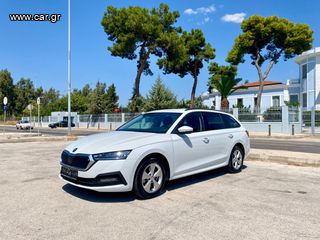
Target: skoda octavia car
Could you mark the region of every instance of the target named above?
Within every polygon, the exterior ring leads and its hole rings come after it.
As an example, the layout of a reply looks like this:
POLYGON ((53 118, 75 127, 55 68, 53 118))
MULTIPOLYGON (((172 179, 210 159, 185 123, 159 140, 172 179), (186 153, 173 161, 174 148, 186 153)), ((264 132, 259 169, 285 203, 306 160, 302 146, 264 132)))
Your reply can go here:
POLYGON ((232 115, 220 112, 208 110, 182 109, 171 109, 169 110, 161 110, 144 113, 127 122, 115 131, 92 135, 76 141, 67 147, 61 154, 61 166, 60 177, 68 183, 79 187, 102 192, 112 192, 133 191, 141 198, 149 198, 159 195, 163 190, 167 181, 218 168, 225 167, 232 173, 240 172, 245 158, 248 156, 250 147, 248 132, 232 115))

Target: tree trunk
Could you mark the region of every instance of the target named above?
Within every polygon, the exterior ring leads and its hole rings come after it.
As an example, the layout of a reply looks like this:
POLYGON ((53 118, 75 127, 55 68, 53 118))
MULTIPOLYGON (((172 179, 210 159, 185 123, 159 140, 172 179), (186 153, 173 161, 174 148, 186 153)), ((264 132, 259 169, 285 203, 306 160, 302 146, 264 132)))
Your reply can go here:
POLYGON ((229 108, 229 103, 227 97, 221 97, 221 109, 219 110, 228 110, 229 108))
POLYGON ((261 66, 259 65, 259 61, 261 57, 259 50, 257 49, 256 55, 257 59, 254 61, 256 69, 257 69, 259 78, 259 90, 257 96, 257 106, 255 106, 255 110, 256 112, 260 112, 261 110, 261 100, 264 87, 264 82, 273 66, 279 58, 284 50, 283 49, 278 52, 269 64, 269 65, 263 75, 262 76, 261 66))
POLYGON ((190 108, 194 108, 195 96, 196 89, 197 85, 197 81, 198 81, 197 75, 194 75, 194 81, 191 94, 190 108))
POLYGON ((255 108, 254 111, 258 113, 260 113, 261 105, 261 99, 263 91, 264 85, 264 79, 259 78, 259 83, 260 81, 259 88, 257 96, 257 105, 253 107, 255 108))
POLYGON ((193 74, 192 74, 194 78, 194 81, 191 94, 190 108, 194 108, 195 98, 195 94, 198 80, 197 67, 196 63, 195 62, 194 70, 193 74))
POLYGON ((135 77, 134 91, 132 99, 136 97, 140 96, 140 82, 141 76, 142 74, 146 63, 149 58, 150 54, 150 50, 148 50, 148 51, 143 59, 140 59, 140 63, 141 63, 139 68, 137 72, 136 79, 135 77))

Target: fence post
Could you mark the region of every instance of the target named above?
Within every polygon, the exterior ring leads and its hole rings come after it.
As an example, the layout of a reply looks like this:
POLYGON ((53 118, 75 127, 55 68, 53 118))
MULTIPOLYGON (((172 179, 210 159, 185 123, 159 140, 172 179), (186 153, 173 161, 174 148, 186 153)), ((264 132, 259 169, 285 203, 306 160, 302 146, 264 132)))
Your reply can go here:
POLYGON ((121 120, 123 124, 125 121, 125 113, 121 113, 121 120))
POLYGON ((290 132, 289 127, 290 129, 289 124, 289 115, 288 106, 283 106, 281 107, 282 109, 282 133, 286 133, 289 134, 290 132))
POLYGON ((108 121, 108 114, 105 114, 105 129, 109 128, 108 127, 108 123, 107 125, 108 121))
POLYGON ((239 119, 239 109, 237 108, 233 108, 233 116, 237 119, 239 119))

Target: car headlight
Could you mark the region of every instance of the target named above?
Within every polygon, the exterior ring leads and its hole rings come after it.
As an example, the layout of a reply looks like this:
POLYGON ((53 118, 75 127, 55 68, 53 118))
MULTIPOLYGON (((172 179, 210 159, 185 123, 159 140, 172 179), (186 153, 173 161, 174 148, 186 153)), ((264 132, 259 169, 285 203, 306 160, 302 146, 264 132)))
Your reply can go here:
POLYGON ((97 161, 102 160, 125 160, 128 156, 130 154, 131 150, 126 150, 124 151, 107 152, 103 153, 92 154, 92 158, 97 161))

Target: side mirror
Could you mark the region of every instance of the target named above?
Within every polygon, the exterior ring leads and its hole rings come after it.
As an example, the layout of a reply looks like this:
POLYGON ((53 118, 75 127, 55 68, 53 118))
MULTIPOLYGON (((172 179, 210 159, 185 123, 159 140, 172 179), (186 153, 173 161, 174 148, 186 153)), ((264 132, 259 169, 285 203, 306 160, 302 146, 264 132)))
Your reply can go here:
POLYGON ((193 132, 193 128, 188 126, 183 126, 179 128, 178 127, 178 132, 184 134, 193 132))

